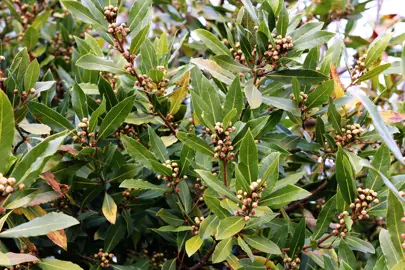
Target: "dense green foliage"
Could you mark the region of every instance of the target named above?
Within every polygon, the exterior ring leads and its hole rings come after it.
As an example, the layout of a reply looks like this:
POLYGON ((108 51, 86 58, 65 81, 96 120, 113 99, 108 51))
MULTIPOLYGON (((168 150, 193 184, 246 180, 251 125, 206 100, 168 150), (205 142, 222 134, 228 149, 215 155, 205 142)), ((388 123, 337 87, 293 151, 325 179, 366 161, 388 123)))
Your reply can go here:
POLYGON ((404 206, 405 186, 404 135, 405 107, 403 100, 405 66, 404 33, 396 32, 396 25, 402 18, 394 15, 382 17, 375 25, 373 36, 364 38, 352 34, 362 13, 376 1, 323 0, 303 1, 264 0, 218 1, 217 5, 206 1, 136 0, 132 2, 112 0, 51 1, 2 0, 0 14, 0 266, 10 269, 271 269, 405 269, 405 227, 404 206), (331 31, 337 23, 345 26, 339 34, 331 31))

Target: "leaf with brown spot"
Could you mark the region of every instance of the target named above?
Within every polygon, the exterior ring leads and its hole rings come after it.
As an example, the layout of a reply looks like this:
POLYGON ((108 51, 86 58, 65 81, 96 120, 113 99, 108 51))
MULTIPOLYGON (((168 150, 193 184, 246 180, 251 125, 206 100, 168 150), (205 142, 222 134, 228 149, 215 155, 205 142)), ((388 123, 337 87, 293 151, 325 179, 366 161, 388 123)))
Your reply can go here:
POLYGON ((79 153, 79 151, 78 151, 71 146, 69 145, 61 145, 60 147, 59 145, 59 150, 65 152, 67 152, 74 156, 77 156, 79 153))
MULTIPOLYGON (((47 237, 54 243, 65 250, 67 250, 67 237, 65 232, 62 228, 62 230, 53 231, 47 234, 47 237)), ((31 220, 37 217, 39 217, 43 216, 48 213, 41 207, 39 206, 35 206, 33 207, 21 208, 22 211, 28 220, 31 220)))
POLYGON ((405 114, 403 113, 396 112, 389 110, 384 110, 386 111, 381 111, 380 113, 384 121, 384 122, 389 123, 397 123, 405 120, 405 114))
POLYGON ((39 176, 48 183, 52 188, 53 189, 63 196, 68 191, 70 187, 69 186, 64 184, 60 184, 56 178, 55 178, 54 174, 49 171, 48 171, 44 173, 39 176), (62 187, 64 188, 63 192, 61 188, 62 187))

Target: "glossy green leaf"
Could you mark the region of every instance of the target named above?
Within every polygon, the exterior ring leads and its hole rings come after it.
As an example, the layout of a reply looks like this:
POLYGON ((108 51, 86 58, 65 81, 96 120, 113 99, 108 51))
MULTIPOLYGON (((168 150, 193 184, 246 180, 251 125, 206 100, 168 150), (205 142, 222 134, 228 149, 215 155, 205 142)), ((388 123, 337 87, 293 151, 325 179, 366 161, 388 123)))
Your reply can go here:
POLYGON ((8 165, 8 161, 11 154, 12 147, 14 138, 14 114, 12 106, 9 101, 7 95, 2 91, 0 91, 0 173, 5 173, 5 169, 6 169, 8 165))
POLYGON ((76 63, 77 66, 83 68, 83 69, 99 71, 110 72, 114 74, 124 74, 126 73, 125 69, 122 68, 116 65, 116 63, 112 60, 108 60, 102 57, 95 56, 94 54, 86 54, 79 58, 76 63))
POLYGON ((334 81, 332 80, 328 80, 322 84, 309 94, 307 99, 306 104, 309 109, 314 107, 319 106, 328 101, 329 97, 332 95, 334 88, 334 81))
POLYGON ((250 246, 254 248, 269 254, 281 254, 281 250, 280 249, 275 243, 268 239, 260 236, 253 236, 243 235, 243 240, 250 246))
POLYGON ((108 136, 116 130, 124 121, 128 115, 131 111, 135 100, 135 96, 130 96, 120 102, 109 111, 108 112, 102 122, 98 134, 97 139, 100 140, 108 136))
POLYGON ((72 94, 72 106, 80 122, 84 118, 88 118, 89 113, 88 112, 88 108, 86 95, 77 83, 75 83, 73 87, 72 94))

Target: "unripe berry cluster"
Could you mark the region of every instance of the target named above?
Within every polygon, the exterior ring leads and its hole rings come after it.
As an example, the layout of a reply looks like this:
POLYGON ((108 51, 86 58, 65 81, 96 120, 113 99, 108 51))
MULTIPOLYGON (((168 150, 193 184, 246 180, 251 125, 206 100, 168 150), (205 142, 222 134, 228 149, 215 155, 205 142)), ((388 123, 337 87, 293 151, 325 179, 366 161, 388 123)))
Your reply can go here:
POLYGON ((350 204, 350 208, 352 209, 353 216, 354 216, 361 220, 362 219, 369 219, 369 215, 367 213, 367 209, 372 207, 370 206, 373 202, 377 204, 379 203, 379 200, 377 199, 378 193, 373 190, 369 189, 365 189, 359 188, 357 189, 358 193, 358 198, 355 199, 355 202, 350 204))
POLYGON ((332 232, 333 235, 337 236, 344 237, 347 235, 348 231, 344 217, 347 216, 349 216, 349 213, 346 211, 345 211, 340 214, 339 213, 338 219, 339 217, 339 222, 340 223, 336 224, 336 230, 335 228, 332 232))
MULTIPOLYGON (((163 96, 166 92, 166 86, 169 81, 167 78, 165 78, 158 82, 154 82, 148 75, 144 74, 139 76, 139 81, 135 81, 135 86, 145 88, 143 89, 149 93, 155 94, 159 96, 163 96)), ((165 68, 166 67, 161 66, 158 66, 157 69, 163 71, 165 75, 165 77, 167 72, 165 68)))
POLYGON ((301 262, 299 258, 298 257, 293 260, 292 258, 291 258, 286 254, 283 260, 285 270, 286 269, 299 269, 300 267, 300 262, 301 262))
POLYGON ((214 132, 207 127, 203 127, 203 134, 209 134, 214 144, 214 149, 215 153, 213 157, 225 160, 233 160, 235 155, 233 151, 234 147, 232 145, 232 139, 230 135, 231 133, 236 131, 236 128, 230 122, 226 130, 221 122, 217 122, 214 128, 214 132))
POLYGON ((343 18, 345 18, 351 15, 354 11, 354 9, 352 5, 348 3, 346 6, 346 7, 343 11, 342 9, 338 7, 339 8, 331 9, 329 12, 330 21, 331 20, 339 20, 343 18))
POLYGON ((347 144, 349 144, 348 147, 351 147, 349 143, 354 141, 359 137, 362 136, 364 131, 363 130, 359 124, 354 124, 352 125, 347 125, 346 128, 342 128, 341 130, 343 134, 344 135, 336 134, 335 137, 336 145, 339 145, 344 146, 347 144))
POLYGON ((50 207, 52 208, 59 207, 59 209, 55 211, 57 212, 60 212, 62 210, 63 212, 63 209, 68 209, 69 207, 69 201, 64 199, 62 199, 57 201, 55 202, 57 203, 52 202, 51 204, 50 202, 50 207))
POLYGON ((115 22, 117 17, 118 11, 118 7, 114 7, 113 5, 109 5, 109 6, 104 7, 104 19, 105 19, 110 23, 111 23, 115 22))
POLYGON ((57 33, 56 31, 56 36, 50 40, 51 46, 49 48, 51 52, 54 56, 59 56, 63 58, 68 65, 70 62, 70 58, 73 52, 73 44, 72 39, 73 41, 73 36, 71 35, 66 36, 69 38, 69 42, 65 42, 64 38, 63 38, 61 33, 58 31, 57 33))
POLYGON ((0 173, 0 192, 3 192, 3 194, 8 194, 18 190, 21 190, 25 188, 25 186, 23 183, 19 184, 17 190, 15 186, 14 188, 13 186, 15 185, 16 181, 16 179, 12 177, 7 178, 3 176, 4 175, 0 173))
MULTIPOLYGON (((286 53, 293 48, 293 44, 292 39, 290 36, 288 36, 284 38, 280 35, 276 37, 274 33, 272 33, 273 38, 275 38, 274 41, 275 45, 273 45, 270 41, 268 45, 268 50, 264 52, 264 56, 267 57, 267 64, 277 64, 278 60, 282 57, 285 56, 286 53)), ((254 52, 253 56, 256 52, 256 48, 255 47, 254 52)))
POLYGON ((125 23, 123 23, 119 26, 117 26, 115 22, 111 23, 110 23, 108 27, 108 33, 113 34, 118 34, 123 36, 123 37, 127 36, 130 31, 130 28, 127 27, 125 23))
POLYGON ((100 261, 100 266, 103 267, 110 267, 112 266, 110 262, 114 255, 113 253, 104 253, 102 248, 100 248, 98 253, 94 254, 94 258, 99 259, 100 261))
MULTIPOLYGON (((299 106, 301 110, 302 111, 307 110, 307 106, 305 106, 306 100, 307 102, 308 94, 305 94, 307 93, 301 91, 299 94, 299 106)), ((294 100, 295 101, 296 99, 294 94, 292 92, 290 95, 290 99, 294 100)))
POLYGON ((78 132, 77 131, 77 135, 74 135, 72 138, 74 142, 82 144, 82 146, 88 146, 95 147, 97 143, 98 142, 94 139, 95 135, 93 132, 89 132, 88 129, 89 123, 88 118, 83 118, 81 122, 79 122, 78 127, 79 128, 83 130, 78 132))
MULTIPOLYGON (((158 179, 162 179, 168 182, 167 185, 169 187, 174 187, 174 191, 177 192, 181 191, 180 190, 180 188, 176 187, 177 185, 181 180, 180 173, 180 169, 177 162, 174 162, 170 160, 166 160, 164 164, 163 165, 172 170, 172 174, 169 176, 163 176, 163 177, 160 175, 157 176, 158 179)), ((183 179, 187 179, 188 178, 185 174, 183 177, 183 179)))
POLYGON ((202 181, 201 180, 200 178, 196 178, 197 183, 194 186, 196 190, 195 193, 198 197, 199 202, 200 201, 204 201, 204 196, 203 198, 202 193, 205 189, 207 187, 202 184, 198 184, 202 181))
MULTIPOLYGON (((117 139, 120 139, 121 135, 125 135, 130 137, 134 136, 138 136, 139 134, 139 133, 135 131, 135 126, 130 124, 126 124, 128 125, 122 126, 117 130, 116 130, 114 134, 117 139)), ((135 139, 139 142, 141 140, 138 138, 135 139)))
POLYGON ((134 190, 131 188, 127 188, 126 190, 122 192, 122 195, 127 198, 127 199, 131 197, 131 192, 134 190))
POLYGON ((367 56, 365 53, 364 55, 359 58, 356 62, 356 64, 353 68, 353 66, 349 66, 349 70, 353 81, 357 79, 363 75, 365 71, 367 71, 365 60, 367 56))
MULTIPOLYGON (((299 95, 299 102, 301 103, 305 103, 307 101, 308 95, 304 92, 300 92, 299 95)), ((290 95, 290 98, 293 100, 295 100, 295 96, 292 92, 290 95)))
POLYGON ((241 204, 240 209, 237 210, 235 214, 238 215, 243 216, 245 217, 245 221, 249 221, 251 216, 255 215, 256 211, 257 206, 258 208, 260 198, 262 197, 262 193, 264 189, 264 188, 268 187, 266 183, 261 184, 261 179, 252 182, 250 186, 250 188, 251 192, 243 192, 242 190, 238 190, 237 193, 236 197, 240 200, 241 204))
POLYGON ((237 62, 242 63, 240 64, 244 64, 247 62, 245 62, 246 60, 244 55, 241 49, 240 48, 240 42, 236 42, 235 47, 236 48, 230 48, 230 51, 233 56, 237 62))
POLYGON ((154 252, 150 261, 152 266, 152 267, 157 268, 162 268, 165 261, 166 263, 167 259, 167 258, 164 257, 164 253, 160 253, 154 252))
POLYGON ((202 216, 200 217, 195 217, 194 220, 195 224, 191 226, 191 231, 194 235, 198 235, 199 231, 199 228, 201 223, 204 219, 204 217, 202 216))

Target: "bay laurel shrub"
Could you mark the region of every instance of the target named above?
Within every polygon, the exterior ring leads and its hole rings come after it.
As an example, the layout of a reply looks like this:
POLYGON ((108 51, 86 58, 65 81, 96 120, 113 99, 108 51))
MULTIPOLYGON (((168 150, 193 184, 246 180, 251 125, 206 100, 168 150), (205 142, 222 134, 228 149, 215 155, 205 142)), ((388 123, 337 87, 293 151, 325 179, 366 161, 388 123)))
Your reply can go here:
POLYGON ((357 36, 361 15, 378 1, 346 1, 318 0, 297 2, 277 0, 208 1, 110 0, 54 1, 2 0, 0 14, 0 213, 0 265, 5 269, 124 269, 328 269, 405 269, 405 227, 404 204, 405 187, 404 134, 405 107, 403 101, 405 65, 404 35, 396 27, 404 19, 396 15, 379 16, 370 35, 357 36))

